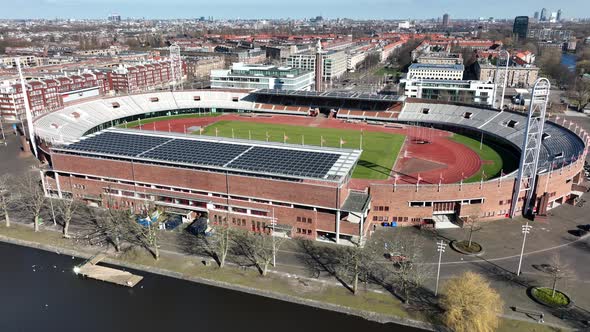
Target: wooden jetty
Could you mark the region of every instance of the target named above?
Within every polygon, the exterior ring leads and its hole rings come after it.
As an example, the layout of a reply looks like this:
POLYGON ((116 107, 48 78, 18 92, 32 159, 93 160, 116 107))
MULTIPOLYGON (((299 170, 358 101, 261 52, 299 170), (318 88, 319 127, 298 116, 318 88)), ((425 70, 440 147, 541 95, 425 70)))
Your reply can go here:
POLYGON ((119 285, 130 287, 133 287, 139 283, 143 278, 142 276, 134 275, 129 272, 98 265, 96 265, 107 257, 103 254, 97 254, 89 259, 88 261, 81 265, 76 267, 74 270, 76 274, 93 279, 113 283, 119 285))

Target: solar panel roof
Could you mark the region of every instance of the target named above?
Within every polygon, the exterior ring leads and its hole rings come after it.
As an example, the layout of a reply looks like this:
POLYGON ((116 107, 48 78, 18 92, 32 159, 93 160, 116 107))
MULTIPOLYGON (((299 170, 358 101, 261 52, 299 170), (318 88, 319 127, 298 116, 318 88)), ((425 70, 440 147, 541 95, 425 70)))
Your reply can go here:
POLYGON ((56 151, 64 151, 86 155, 127 158, 137 160, 220 168, 231 170, 294 177, 315 178, 329 180, 341 179, 353 168, 362 151, 358 150, 312 147, 268 142, 253 141, 204 136, 197 136, 169 133, 148 132, 129 129, 109 129, 93 135, 87 136, 77 142, 61 147, 52 148, 56 151))
POLYGON ((138 156, 143 158, 158 159, 177 162, 191 163, 212 166, 223 166, 230 161, 251 147, 237 144, 229 144, 216 142, 189 140, 174 139, 138 156))
POLYGON ((339 154, 317 152, 313 151, 292 150, 266 147, 253 147, 245 153, 239 158, 229 163, 228 167, 254 171, 272 173, 279 173, 287 175, 303 176, 308 177, 324 177, 340 157, 339 154))
POLYGON ((68 146, 69 149, 87 152, 101 153, 124 156, 135 156, 145 151, 158 146, 171 140, 171 138, 152 136, 145 136, 131 135, 123 133, 107 131, 100 135, 90 136, 68 146))

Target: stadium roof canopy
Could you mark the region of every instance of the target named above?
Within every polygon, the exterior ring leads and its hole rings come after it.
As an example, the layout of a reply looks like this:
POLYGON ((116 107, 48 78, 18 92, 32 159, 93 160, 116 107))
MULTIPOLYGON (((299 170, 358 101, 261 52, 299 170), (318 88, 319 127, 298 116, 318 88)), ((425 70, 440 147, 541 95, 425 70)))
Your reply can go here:
POLYGON ((285 96, 302 97, 330 98, 335 99, 348 99, 376 101, 399 102, 403 100, 400 96, 394 95, 386 95, 370 93, 356 92, 333 91, 325 92, 310 91, 290 90, 268 89, 261 89, 252 92, 252 94, 285 96))
POLYGON ((220 137, 190 135, 162 132, 153 132, 130 129, 109 129, 83 137, 79 141, 51 149, 58 152, 93 157, 131 160, 146 163, 169 164, 173 166, 203 168, 275 177, 311 179, 340 182, 352 171, 360 156, 362 150, 330 148, 224 138, 220 137))

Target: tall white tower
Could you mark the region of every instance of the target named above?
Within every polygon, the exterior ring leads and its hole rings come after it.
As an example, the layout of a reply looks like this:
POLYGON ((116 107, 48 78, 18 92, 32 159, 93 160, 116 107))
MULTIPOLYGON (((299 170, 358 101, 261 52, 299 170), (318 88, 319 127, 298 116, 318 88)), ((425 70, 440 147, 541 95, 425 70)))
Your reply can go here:
POLYGON ((545 78, 539 78, 535 83, 531 95, 531 102, 529 108, 524 139, 522 147, 519 167, 511 204, 510 217, 515 217, 520 202, 521 194, 524 193, 522 204, 522 214, 526 216, 531 215, 535 204, 533 200, 535 195, 538 170, 538 161, 542 143, 547 103, 549 99, 550 87, 550 82, 545 78))
POLYGON ((323 76, 324 72, 323 59, 323 53, 322 48, 321 41, 322 40, 318 39, 316 47, 315 70, 315 90, 319 92, 323 91, 323 76))
POLYGON ((183 70, 182 72, 182 61, 180 51, 180 47, 176 44, 172 44, 169 49, 170 54, 171 68, 171 72, 173 80, 173 90, 177 90, 180 86, 180 90, 184 89, 183 88, 182 83, 183 70))

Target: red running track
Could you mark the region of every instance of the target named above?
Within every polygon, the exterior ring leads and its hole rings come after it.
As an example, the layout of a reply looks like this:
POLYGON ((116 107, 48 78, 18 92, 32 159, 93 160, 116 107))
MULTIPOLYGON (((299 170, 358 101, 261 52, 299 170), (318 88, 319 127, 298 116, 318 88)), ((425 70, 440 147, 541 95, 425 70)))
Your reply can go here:
POLYGON ((363 122, 353 123, 331 118, 311 117, 280 115, 224 114, 216 117, 173 119, 142 125, 143 130, 169 131, 182 133, 195 126, 206 126, 219 121, 239 121, 319 127, 358 130, 362 129, 367 131, 378 132, 396 133, 406 135, 406 140, 400 152, 391 176, 388 180, 374 180, 352 179, 350 184, 352 188, 364 189, 371 183, 395 183, 394 176, 398 176, 397 183, 416 183, 420 177, 420 183, 455 183, 476 173, 481 168, 482 162, 476 152, 465 146, 449 139, 452 133, 440 130, 392 123, 385 125, 371 125, 363 122), (426 144, 417 144, 416 141, 426 141, 426 144))

